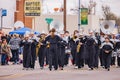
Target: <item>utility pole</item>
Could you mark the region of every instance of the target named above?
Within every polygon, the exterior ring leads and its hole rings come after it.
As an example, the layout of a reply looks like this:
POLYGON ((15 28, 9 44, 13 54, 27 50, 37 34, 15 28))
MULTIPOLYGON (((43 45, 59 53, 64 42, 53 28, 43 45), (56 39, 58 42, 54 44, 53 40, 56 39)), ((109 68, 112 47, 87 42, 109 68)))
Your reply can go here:
POLYGON ((1 23, 0 31, 1 29, 2 31, 3 20, 2 11, 3 9, 1 7, 0 11, 1 23))
POLYGON ((63 13, 64 13, 63 17, 64 21, 63 19, 64 25, 64 31, 66 31, 66 0, 64 0, 64 6, 63 13))
POLYGON ((78 31, 80 31, 80 0, 79 0, 79 4, 78 11, 78 31))

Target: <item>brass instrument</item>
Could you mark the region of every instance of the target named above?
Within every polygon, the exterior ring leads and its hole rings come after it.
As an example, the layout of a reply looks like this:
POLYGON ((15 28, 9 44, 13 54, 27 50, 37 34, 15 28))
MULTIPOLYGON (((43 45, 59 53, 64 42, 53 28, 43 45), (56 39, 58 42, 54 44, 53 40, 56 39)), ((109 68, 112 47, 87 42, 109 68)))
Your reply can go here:
POLYGON ((81 46, 81 42, 79 42, 77 46, 77 53, 81 52, 80 51, 81 46))
POLYGON ((101 26, 100 27, 101 31, 105 34, 109 34, 113 33, 115 24, 115 21, 109 20, 104 20, 106 21, 101 21, 101 26))
POLYGON ((36 55, 38 55, 39 50, 41 46, 42 41, 45 40, 45 37, 40 37, 38 44, 36 48, 36 55))
POLYGON ((72 38, 72 40, 76 42, 77 36, 73 35, 72 38))
POLYGON ((39 49, 41 46, 41 44, 44 39, 45 38, 40 38, 37 46, 39 49))
POLYGON ((50 48, 50 42, 47 42, 47 46, 45 47, 50 48))

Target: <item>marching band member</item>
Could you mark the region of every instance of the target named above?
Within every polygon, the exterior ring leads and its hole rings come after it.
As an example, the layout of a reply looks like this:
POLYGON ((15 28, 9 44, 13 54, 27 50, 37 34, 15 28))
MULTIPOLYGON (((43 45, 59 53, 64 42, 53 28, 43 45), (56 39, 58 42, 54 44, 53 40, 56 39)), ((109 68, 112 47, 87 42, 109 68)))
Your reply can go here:
POLYGON ((45 43, 49 45, 49 55, 48 53, 49 57, 49 69, 51 72, 52 68, 52 63, 53 65, 55 70, 59 69, 58 68, 58 55, 57 50, 58 46, 58 42, 62 40, 61 39, 58 35, 55 35, 56 30, 53 28, 51 31, 50 35, 46 37, 45 42, 45 43), (53 62, 53 60, 54 60, 54 61, 53 62))
POLYGON ((59 40, 58 46, 58 50, 57 48, 58 52, 58 57, 59 55, 58 60, 59 67, 62 71, 64 67, 65 52, 65 47, 67 46, 67 42, 63 39, 64 37, 64 32, 61 32, 60 35, 61 39, 62 38, 60 42, 59 40))
POLYGON ((73 60, 72 59, 72 64, 75 65, 75 69, 77 67, 76 64, 76 50, 77 46, 76 41, 78 40, 78 36, 79 32, 76 30, 75 30, 73 35, 71 39, 70 40, 71 53, 73 60))
POLYGON ((77 63, 76 63, 78 67, 79 68, 83 68, 84 66, 84 55, 85 57, 84 53, 84 49, 85 47, 84 46, 85 40, 83 35, 81 34, 78 41, 76 42, 77 44, 77 50, 76 48, 77 52, 77 59, 76 57, 77 63))
POLYGON ((32 41, 28 38, 30 38, 28 34, 27 33, 24 37, 24 39, 21 43, 21 45, 25 46, 23 48, 23 70, 29 70, 27 69, 31 68, 31 62, 32 58, 31 51, 31 45, 32 41))
POLYGON ((115 61, 116 58, 116 52, 115 48, 116 42, 116 36, 113 34, 112 33, 110 41, 113 45, 114 51, 113 49, 111 61, 111 66, 114 66, 115 64, 116 59, 115 61))
POLYGON ((44 62, 45 58, 44 60, 45 56, 45 51, 46 45, 44 43, 45 39, 45 35, 46 34, 42 33, 40 35, 39 44, 38 42, 39 49, 38 53, 39 61, 40 68, 43 69, 44 67, 44 62))
POLYGON ((67 44, 66 48, 65 49, 65 60, 64 64, 67 65, 68 65, 69 61, 69 57, 71 52, 70 43, 70 36, 68 31, 65 31, 64 37, 63 40, 65 40, 67 44))
POLYGON ((117 58, 117 66, 119 69, 120 65, 120 37, 116 43, 115 50, 116 48, 117 58))
MULTIPOLYGON (((103 63, 103 53, 101 47, 100 48, 100 52, 99 56, 100 62, 100 66, 104 68, 103 63)), ((106 36, 102 35, 100 37, 101 44, 104 43, 105 39, 105 37, 106 36)))
POLYGON ((97 33, 95 33, 95 38, 94 36, 95 44, 95 57, 94 68, 98 68, 99 64, 99 59, 98 61, 99 57, 100 47, 101 43, 99 34, 97 33))
POLYGON ((105 70, 106 68, 109 72, 110 68, 111 60, 111 56, 113 48, 113 44, 109 42, 111 41, 110 40, 107 36, 105 39, 105 41, 102 45, 101 47, 103 52, 103 59, 105 70))
POLYGON ((95 41, 93 37, 93 32, 92 31, 89 33, 90 35, 87 40, 86 43, 86 52, 87 62, 89 69, 89 70, 93 70, 94 66, 95 58, 95 41))
POLYGON ((36 47, 38 43, 37 37, 34 35, 34 32, 31 32, 29 38, 32 42, 31 43, 31 59, 32 57, 31 62, 31 68, 34 69, 36 57, 36 47))

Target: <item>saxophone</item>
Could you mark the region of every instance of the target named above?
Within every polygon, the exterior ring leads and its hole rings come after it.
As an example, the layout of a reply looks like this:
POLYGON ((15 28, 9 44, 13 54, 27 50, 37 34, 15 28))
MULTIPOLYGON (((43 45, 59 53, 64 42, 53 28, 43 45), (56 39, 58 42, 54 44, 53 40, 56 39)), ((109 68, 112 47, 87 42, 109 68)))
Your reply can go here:
POLYGON ((81 46, 81 42, 79 42, 77 46, 77 53, 81 52, 80 51, 81 46))
POLYGON ((42 41, 46 38, 41 37, 39 40, 37 47, 40 48, 41 46, 42 41))
POLYGON ((41 46, 41 44, 44 39, 43 37, 40 37, 38 44, 36 48, 36 55, 38 55, 39 50, 41 46))

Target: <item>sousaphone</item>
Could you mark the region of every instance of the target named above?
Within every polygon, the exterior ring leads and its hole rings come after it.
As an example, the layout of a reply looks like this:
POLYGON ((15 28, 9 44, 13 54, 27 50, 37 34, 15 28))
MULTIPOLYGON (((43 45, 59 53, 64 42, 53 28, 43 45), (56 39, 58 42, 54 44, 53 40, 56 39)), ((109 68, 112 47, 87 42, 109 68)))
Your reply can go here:
POLYGON ((58 20, 53 20, 51 24, 50 25, 50 29, 55 28, 57 33, 59 33, 64 30, 64 26, 63 23, 58 20))
POLYGON ((113 21, 109 20, 110 21, 102 21, 100 28, 102 32, 102 33, 107 34, 111 34, 114 29, 115 23, 113 21))

